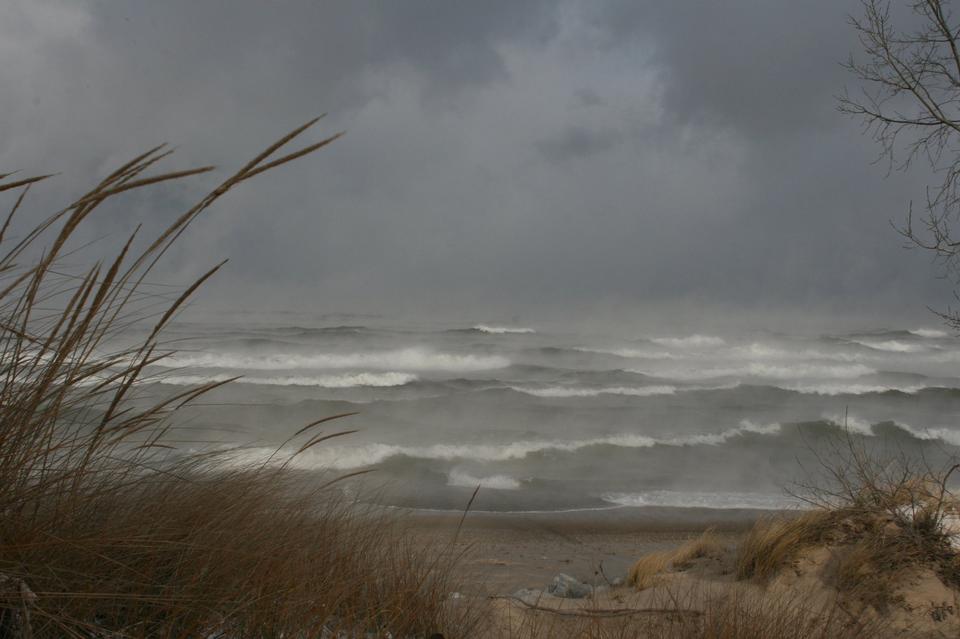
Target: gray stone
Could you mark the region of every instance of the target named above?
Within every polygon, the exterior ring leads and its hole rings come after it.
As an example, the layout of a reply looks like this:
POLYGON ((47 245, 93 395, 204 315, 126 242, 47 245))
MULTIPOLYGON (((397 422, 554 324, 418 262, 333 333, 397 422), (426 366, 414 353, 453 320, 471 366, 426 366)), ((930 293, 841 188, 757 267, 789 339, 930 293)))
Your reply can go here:
POLYGON ((593 591, 593 587, 587 584, 581 582, 572 576, 561 573, 555 577, 547 592, 552 595, 557 597, 578 599, 589 596, 593 591))
POLYGON ((513 593, 513 597, 529 604, 536 604, 544 594, 541 590, 523 588, 513 593))

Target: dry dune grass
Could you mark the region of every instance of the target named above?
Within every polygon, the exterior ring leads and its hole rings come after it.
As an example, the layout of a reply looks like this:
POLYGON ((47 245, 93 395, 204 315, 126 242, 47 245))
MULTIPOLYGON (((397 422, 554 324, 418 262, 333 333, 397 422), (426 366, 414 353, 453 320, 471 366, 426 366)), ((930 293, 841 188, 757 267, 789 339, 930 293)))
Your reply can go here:
POLYGON ((633 564, 628 573, 627 582, 639 590, 647 589, 660 583, 662 574, 670 570, 682 570, 687 568, 692 560, 706 556, 717 555, 723 551, 723 546, 711 530, 707 530, 698 537, 689 541, 674 549, 651 553, 646 555, 633 564))
POLYGON ((790 518, 778 517, 761 518, 748 533, 738 547, 736 570, 738 579, 758 578, 765 579, 777 573, 783 566, 805 548, 820 541, 828 531, 833 518, 831 512, 824 510, 814 510, 790 518))
MULTIPOLYGON (((98 207, 124 193, 207 172, 210 167, 148 175, 168 153, 161 146, 131 160, 64 209, 14 237, 15 215, 29 203, 28 190, 46 177, 0 176, 0 190, 10 197, 10 212, 0 231, 0 574, 27 583, 37 600, 0 582, 0 635, 7 636, 29 610, 35 637, 258 637, 309 637, 340 630, 422 636, 451 627, 469 629, 468 613, 447 605, 453 558, 448 553, 419 547, 394 529, 388 517, 342 502, 324 485, 309 488, 284 469, 280 453, 273 464, 237 466, 224 454, 182 455, 170 420, 176 410, 220 384, 209 384, 158 398, 140 392, 144 370, 168 354, 161 339, 166 325, 218 265, 173 299, 151 294, 145 279, 192 222, 235 185, 322 148, 337 135, 284 155, 281 149, 308 129, 314 120, 276 141, 150 239, 131 236, 110 260, 96 263, 83 272, 70 272, 62 263, 77 245, 77 231, 98 207), (118 348, 113 338, 134 326, 142 329, 138 342, 118 348)), ((300 452, 340 434, 321 419, 301 430, 287 445, 300 452)))

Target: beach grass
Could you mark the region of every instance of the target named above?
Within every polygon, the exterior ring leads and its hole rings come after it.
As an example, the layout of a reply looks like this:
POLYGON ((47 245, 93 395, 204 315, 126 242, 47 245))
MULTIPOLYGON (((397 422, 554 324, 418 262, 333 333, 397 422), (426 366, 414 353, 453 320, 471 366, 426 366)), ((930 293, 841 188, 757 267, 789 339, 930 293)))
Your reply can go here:
MULTIPOLYGON (((132 193, 209 173, 211 166, 151 174, 171 152, 160 146, 130 160, 61 210, 22 230, 19 221, 31 205, 30 192, 50 176, 0 176, 0 189, 10 200, 9 214, 0 228, 0 592, 0 635, 31 637, 317 637, 339 632, 426 636, 450 626, 470 627, 465 614, 454 617, 446 601, 452 585, 454 554, 418 544, 383 512, 341 499, 328 481, 306 483, 287 469, 282 451, 269 461, 239 463, 235 450, 179 451, 177 442, 189 439, 172 422, 176 412, 224 382, 211 383, 157 397, 141 392, 145 371, 171 353, 163 342, 164 328, 222 264, 213 267, 172 298, 154 294, 147 284, 156 266, 196 219, 238 184, 323 148, 338 134, 287 152, 283 149, 315 124, 315 119, 281 137, 148 239, 131 234, 108 260, 98 260, 85 269, 71 268, 80 231, 98 208, 132 193), (137 328, 141 337, 119 348, 115 338, 137 328)), ((300 453, 348 431, 321 415, 288 440, 285 449, 300 453)))

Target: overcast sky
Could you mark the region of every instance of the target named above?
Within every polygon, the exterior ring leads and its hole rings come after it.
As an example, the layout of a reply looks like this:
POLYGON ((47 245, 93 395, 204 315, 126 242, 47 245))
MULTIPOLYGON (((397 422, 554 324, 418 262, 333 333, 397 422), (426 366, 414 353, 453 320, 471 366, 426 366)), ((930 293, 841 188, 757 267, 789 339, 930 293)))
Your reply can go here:
MULTIPOLYGON (((926 173, 886 175, 885 165, 872 164, 878 150, 854 122, 838 113, 834 96, 853 81, 839 64, 857 45, 846 18, 859 4, 843 0, 747 0, 672 2, 605 0, 368 1, 95 1, 1 0, 0 10, 0 170, 62 173, 37 193, 30 216, 46 212, 125 159, 161 141, 179 147, 170 169, 208 162, 233 169, 279 135, 321 111, 329 114, 311 139, 345 129, 348 135, 318 154, 235 191, 197 224, 163 275, 182 282, 225 256, 232 261, 207 291, 211 304, 353 310, 429 309, 509 316, 624 308, 727 308, 900 316, 950 302, 950 288, 924 254, 904 250, 888 221, 901 219, 910 199, 922 200, 926 173)), ((108 247, 139 221, 169 219, 215 177, 125 200, 123 210, 106 210, 93 222, 108 247)))

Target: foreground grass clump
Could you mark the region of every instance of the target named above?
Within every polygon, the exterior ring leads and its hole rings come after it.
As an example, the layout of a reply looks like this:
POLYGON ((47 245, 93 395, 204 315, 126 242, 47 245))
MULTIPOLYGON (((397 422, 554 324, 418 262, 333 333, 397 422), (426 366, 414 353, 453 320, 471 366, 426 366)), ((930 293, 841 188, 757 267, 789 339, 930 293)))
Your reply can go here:
POLYGON ((669 570, 683 570, 689 567, 691 561, 699 558, 718 555, 724 550, 723 546, 710 529, 698 537, 690 540, 677 548, 648 554, 638 560, 630 569, 627 576, 627 583, 632 585, 639 590, 649 588, 660 582, 660 575, 669 570))
POLYGON ((738 548, 736 564, 737 578, 744 579, 756 577, 767 579, 774 575, 801 551, 821 541, 829 531, 834 518, 831 512, 824 510, 817 510, 803 513, 795 517, 767 517, 759 519, 741 542, 738 548))
MULTIPOLYGON (((171 420, 177 410, 220 384, 213 383, 157 398, 140 388, 145 369, 168 354, 162 341, 163 329, 218 265, 175 298, 153 295, 143 283, 172 245, 205 210, 239 183, 326 146, 335 136, 278 157, 280 150, 316 121, 298 128, 263 151, 150 239, 132 235, 111 258, 78 272, 64 265, 64 258, 77 259, 78 232, 96 209, 125 193, 211 171, 211 167, 147 175, 168 154, 159 147, 126 163, 68 206, 35 226, 19 230, 16 216, 29 205, 28 190, 46 177, 0 176, 0 193, 9 196, 10 214, 0 227, 0 591, 0 636, 65 637, 319 637, 339 630, 397 636, 428 635, 451 624, 464 625, 445 602, 451 572, 447 555, 412 545, 383 515, 342 502, 325 485, 311 487, 284 469, 281 453, 270 463, 239 465, 231 454, 179 454, 171 420), (140 338, 119 348, 117 337, 132 327, 140 338)), ((300 452, 341 433, 319 432, 323 419, 305 427, 289 444, 300 452)))

